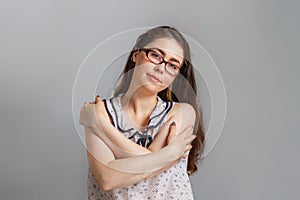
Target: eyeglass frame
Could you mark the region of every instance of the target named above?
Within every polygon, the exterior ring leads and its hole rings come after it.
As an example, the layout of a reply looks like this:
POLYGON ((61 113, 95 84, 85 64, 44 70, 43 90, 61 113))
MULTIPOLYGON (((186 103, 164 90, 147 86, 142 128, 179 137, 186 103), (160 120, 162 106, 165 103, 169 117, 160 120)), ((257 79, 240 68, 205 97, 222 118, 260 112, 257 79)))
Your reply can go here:
MULTIPOLYGON (((145 52, 147 59, 152 63, 158 65, 164 63, 164 67, 166 72, 172 76, 175 76, 180 73, 180 71, 181 67, 178 67, 174 65, 175 67, 179 69, 177 73, 176 74, 172 74, 172 73, 168 71, 166 66, 168 63, 173 64, 169 62, 164 59, 163 56, 160 55, 161 54, 157 52, 152 49, 148 48, 140 48, 137 50, 140 50, 144 52, 145 52), (148 56, 148 55, 150 51, 154 52, 158 54, 161 56, 162 60, 161 62, 157 63, 153 62, 148 56)), ((185 59, 184 62, 182 63, 185 63, 185 59)), ((181 66, 183 65, 181 64, 180 64, 181 66)))

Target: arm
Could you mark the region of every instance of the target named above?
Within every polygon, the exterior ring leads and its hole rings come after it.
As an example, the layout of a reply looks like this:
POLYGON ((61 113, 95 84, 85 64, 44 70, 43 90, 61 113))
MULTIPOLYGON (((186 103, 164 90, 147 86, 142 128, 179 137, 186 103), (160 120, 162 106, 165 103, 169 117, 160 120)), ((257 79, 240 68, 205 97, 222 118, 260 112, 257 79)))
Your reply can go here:
POLYGON ((119 159, 120 158, 125 158, 155 152, 167 145, 167 139, 169 135, 169 128, 173 119, 172 114, 171 116, 167 116, 168 119, 158 132, 155 137, 148 149, 142 146, 137 144, 131 140, 125 137, 118 129, 113 126, 111 122, 109 124, 108 114, 106 118, 101 118, 101 114, 97 113, 99 114, 98 123, 93 125, 92 127, 94 132, 100 137, 107 137, 109 145, 114 145, 116 149, 117 147, 121 153, 121 155, 117 154, 119 159), (103 125, 101 130, 100 125, 99 118, 107 122, 105 126, 104 127, 103 125))
MULTIPOLYGON (((171 141, 173 137, 176 137, 176 134, 184 129, 184 127, 191 126, 189 125, 194 125, 196 116, 195 111, 191 105, 184 103, 179 103, 181 104, 176 104, 172 110, 170 112, 171 117, 169 118, 173 120, 168 120, 167 124, 171 121, 180 124, 180 127, 178 132, 174 131, 176 133, 172 134, 169 134, 167 139, 167 143, 170 143, 170 139, 171 141)), ((145 180, 147 180, 159 174, 168 169, 178 162, 180 159, 174 161, 165 167, 151 174, 151 175, 144 179, 145 180)), ((189 155, 187 154, 181 157, 185 158, 187 156, 189 155)), ((189 151, 192 147, 190 144, 189 149, 189 151)))
POLYGON ((108 146, 113 147, 112 149, 116 156, 121 158, 124 157, 130 157, 150 153, 150 151, 143 147, 135 143, 127 138, 121 133, 111 124, 110 119, 104 105, 104 102, 98 97, 95 102, 91 104, 86 102, 85 103, 83 108, 81 108, 80 117, 80 123, 84 126, 91 129, 95 132, 97 136, 101 138, 108 146))
MULTIPOLYGON (((176 103, 171 111, 172 111, 171 116, 172 114, 172 121, 176 122, 176 124, 178 128, 176 133, 178 134, 183 131, 186 127, 190 126, 194 126, 196 118, 196 114, 194 109, 190 104, 186 103, 176 103)), ((192 131, 191 134, 193 133, 192 131)))
POLYGON ((112 152, 102 140, 98 136, 93 133, 92 129, 88 128, 85 128, 86 141, 87 155, 89 166, 94 176, 95 180, 98 184, 101 187, 105 190, 109 190, 115 188, 122 187, 134 184, 142 180, 151 174, 149 173, 128 173, 117 170, 110 167, 107 163, 114 159, 114 156, 112 152))
MULTIPOLYGON (((175 137, 170 144, 156 152, 142 155, 139 156, 120 159, 115 159, 114 155, 110 148, 95 134, 91 130, 90 132, 86 131, 87 143, 87 147, 93 150, 93 152, 98 159, 114 169, 119 170, 124 172, 135 173, 154 172, 152 171, 158 170, 167 165, 171 162, 181 157, 189 146, 189 142, 191 142, 194 138, 194 136, 187 137, 193 129, 189 126, 180 134, 175 136, 175 137), (147 163, 147 165, 144 164, 147 163)), ((173 132, 175 133, 175 129, 173 132)))
MULTIPOLYGON (((150 153, 155 152, 159 150, 167 145, 167 138, 169 134, 169 129, 172 119, 173 121, 173 117, 172 116, 164 125, 159 131, 151 144, 148 149, 147 149, 142 146, 137 144, 123 135, 122 133, 109 122, 102 125, 100 129, 99 125, 99 123, 94 126, 93 130, 101 139, 104 138, 104 140, 109 147, 114 146, 113 151, 118 158, 122 158, 133 157, 140 155, 144 155, 150 153)), ((101 119, 106 120, 106 119, 101 118, 101 116, 99 116, 100 121, 101 119)))
POLYGON ((157 151, 166 145, 166 139, 168 136, 168 131, 170 123, 170 117, 165 125, 164 125, 156 136, 149 148, 147 149, 139 145, 128 139, 116 128, 112 125, 109 117, 106 111, 103 100, 102 102, 98 96, 94 104, 85 103, 84 107, 81 109, 80 118, 80 123, 84 126, 92 128, 95 133, 109 146, 113 146, 112 150, 113 150, 114 154, 119 158, 134 157, 134 156, 146 154, 157 151))
POLYGON ((188 104, 181 103, 174 106, 168 115, 168 119, 165 125, 161 129, 154 139, 151 145, 147 149, 139 145, 128 139, 117 129, 111 124, 110 119, 107 113, 103 102, 100 97, 96 97, 95 104, 84 103, 85 104, 80 114, 80 118, 81 124, 87 127, 91 127, 96 134, 104 141, 110 146, 114 146, 113 150, 116 156, 120 158, 132 157, 149 153, 154 152, 160 149, 166 145, 166 139, 168 136, 168 130, 171 122, 174 121, 180 126, 179 133, 185 128, 190 125, 194 125, 195 117, 195 113, 193 108, 188 104), (186 113, 185 114, 190 117, 184 117, 182 113, 186 113))
POLYGON ((189 126, 194 126, 196 114, 194 108, 190 105, 186 103, 177 103, 168 114, 168 119, 164 125, 160 128, 159 132, 156 136, 151 144, 148 149, 154 152, 158 150, 167 145, 168 145, 169 135, 169 128, 172 122, 176 122, 174 123, 177 124, 179 128, 176 134, 177 134, 182 131, 189 126))
MULTIPOLYGON (((128 164, 128 160, 124 159, 117 161, 119 163, 114 163, 114 156, 112 152, 102 140, 94 133, 92 135, 92 129, 86 127, 86 132, 88 153, 87 154, 90 167, 98 184, 104 189, 110 189, 124 186, 133 184, 143 180, 149 179, 167 169, 173 166, 179 159, 171 162, 165 166, 151 173, 132 173, 121 171, 116 164, 124 165, 128 164), (102 152, 100 156, 98 152, 102 152)), ((172 131, 169 133, 169 126, 171 119, 176 119, 177 123, 175 124, 180 124, 181 117, 174 118, 174 115, 178 117, 178 111, 183 110, 174 107, 175 114, 170 114, 169 120, 166 123, 162 128, 162 132, 159 132, 164 134, 164 137, 171 135, 172 131)), ((191 113, 186 112, 193 119, 193 112, 191 113)), ((173 129, 173 133, 177 132, 173 129)), ((157 134, 156 139, 159 138, 157 134)), ((188 151, 191 147, 189 145, 188 151)), ((188 123, 184 122, 183 125, 188 123)), ((141 165, 142 168, 145 165, 141 165)), ((146 161, 149 163, 149 160, 146 161)), ((160 155, 157 156, 161 157, 160 155)))
MULTIPOLYGON (((160 168, 166 166, 174 160, 178 159, 178 155, 182 155, 182 147, 186 148, 186 143, 195 138, 183 138, 191 129, 186 131, 180 135, 181 137, 177 137, 171 145, 162 149, 156 153, 148 154, 144 156, 139 156, 134 158, 114 160, 114 155, 107 146, 98 136, 94 134, 92 130, 86 127, 86 134, 87 154, 90 167, 98 184, 104 189, 110 189, 134 184, 150 176, 152 172, 146 172, 144 171, 160 168), (181 150, 179 150, 178 145, 181 146, 181 150), (145 162, 149 163, 145 166, 145 162)), ((173 127, 173 132, 177 131, 173 127)))
POLYGON ((167 170, 177 163, 180 159, 178 159, 174 161, 167 165, 166 167, 162 168, 161 169, 154 172, 142 180, 146 180, 150 179, 155 176, 165 171, 166 170, 167 170))

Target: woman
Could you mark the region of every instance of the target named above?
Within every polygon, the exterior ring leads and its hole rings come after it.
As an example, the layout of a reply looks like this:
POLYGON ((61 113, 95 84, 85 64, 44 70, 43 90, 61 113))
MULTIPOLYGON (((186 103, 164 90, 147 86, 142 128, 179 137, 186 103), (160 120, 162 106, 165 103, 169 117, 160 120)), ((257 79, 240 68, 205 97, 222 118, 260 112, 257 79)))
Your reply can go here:
POLYGON ((121 77, 121 81, 114 91, 114 97, 108 100, 102 100, 98 96, 94 104, 85 103, 80 115, 80 123, 86 127, 86 134, 87 154, 89 163, 88 190, 89 199, 193 199, 191 187, 188 176, 197 170, 196 163, 201 157, 204 146, 204 136, 201 113, 197 101, 197 92, 193 70, 190 60, 190 50, 188 44, 182 35, 174 27, 162 26, 151 29, 139 37, 129 56, 121 77))

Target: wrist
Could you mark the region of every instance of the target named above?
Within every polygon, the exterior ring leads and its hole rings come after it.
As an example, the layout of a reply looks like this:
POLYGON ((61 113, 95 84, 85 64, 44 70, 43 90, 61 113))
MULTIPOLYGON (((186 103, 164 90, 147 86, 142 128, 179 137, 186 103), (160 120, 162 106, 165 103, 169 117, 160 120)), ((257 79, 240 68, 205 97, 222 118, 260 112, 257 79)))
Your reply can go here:
POLYGON ((92 127, 94 131, 101 131, 103 129, 101 121, 102 122, 104 121, 101 119, 101 115, 96 115, 95 119, 92 124, 92 127))
POLYGON ((173 143, 170 144, 163 148, 167 149, 170 161, 173 161, 179 158, 180 158, 181 154, 180 149, 173 143))

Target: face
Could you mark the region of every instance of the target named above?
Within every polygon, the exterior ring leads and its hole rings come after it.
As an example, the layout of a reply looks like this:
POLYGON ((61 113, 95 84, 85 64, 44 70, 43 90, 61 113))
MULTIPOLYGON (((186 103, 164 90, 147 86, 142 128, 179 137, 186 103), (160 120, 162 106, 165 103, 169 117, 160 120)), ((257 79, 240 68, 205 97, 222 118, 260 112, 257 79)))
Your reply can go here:
POLYGON ((145 46, 143 50, 138 51, 134 53, 132 59, 135 63, 135 67, 132 79, 132 84, 134 84, 138 87, 143 87, 157 93, 163 90, 169 86, 173 82, 176 77, 176 72, 179 72, 181 66, 184 60, 183 50, 177 42, 176 40, 169 38, 162 38, 154 41, 145 46))

